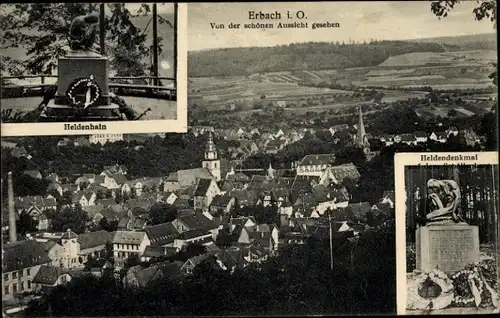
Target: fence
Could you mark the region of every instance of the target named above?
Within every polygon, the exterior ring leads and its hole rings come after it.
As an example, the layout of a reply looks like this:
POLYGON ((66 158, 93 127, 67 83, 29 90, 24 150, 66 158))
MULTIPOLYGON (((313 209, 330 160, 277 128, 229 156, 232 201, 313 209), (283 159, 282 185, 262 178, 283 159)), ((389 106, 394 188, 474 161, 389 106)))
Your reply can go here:
MULTIPOLYGON (((109 86, 110 90, 120 95, 163 99, 176 100, 176 83, 174 78, 145 76, 139 76, 137 77, 110 77, 110 82, 109 86), (158 81, 167 81, 171 82, 173 87, 162 86, 158 85, 158 81), (134 84, 133 81, 143 81, 143 84, 134 84)), ((4 76, 1 78, 2 82, 1 88, 2 94, 1 98, 15 98, 24 97, 43 96, 46 90, 54 87, 57 75, 23 75, 21 76, 4 76), (40 79, 36 83, 16 84, 4 84, 4 81, 13 80, 19 80, 40 79), (48 79, 53 79, 52 83, 48 83, 48 79)))
POLYGON ((460 188, 462 200, 458 212, 469 224, 478 226, 479 230, 480 242, 486 244, 494 243, 496 238, 496 224, 498 221, 498 165, 459 165, 457 166, 449 165, 447 166, 410 166, 405 168, 406 212, 406 222, 407 240, 410 244, 415 242, 415 231, 418 226, 417 217, 424 217, 428 213, 427 186, 427 181, 432 178, 437 179, 445 179, 454 180, 458 182, 460 188))

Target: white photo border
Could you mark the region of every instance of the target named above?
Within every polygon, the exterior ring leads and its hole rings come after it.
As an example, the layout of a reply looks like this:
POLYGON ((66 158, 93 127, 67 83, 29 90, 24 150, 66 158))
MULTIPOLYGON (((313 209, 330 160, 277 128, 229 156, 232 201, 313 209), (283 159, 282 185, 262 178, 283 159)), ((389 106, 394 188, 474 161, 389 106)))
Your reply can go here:
POLYGON ((164 120, 113 121, 77 122, 35 123, 1 123, 1 135, 6 137, 17 136, 39 136, 62 135, 77 135, 110 134, 165 133, 171 132, 178 133, 186 133, 188 129, 187 112, 187 27, 187 3, 177 3, 177 32, 176 36, 177 46, 176 76, 177 102, 176 100, 177 114, 176 119, 164 120), (72 127, 80 127, 93 125, 93 129, 68 129, 68 124, 72 127))
POLYGON ((406 166, 428 165, 431 166, 456 165, 498 165, 499 156, 497 152, 456 152, 436 153, 427 152, 423 153, 396 153, 394 158, 395 178, 395 204, 396 226, 396 265, 397 309, 397 315, 406 315, 407 297, 406 252, 406 202, 405 179, 405 170, 406 166), (430 156, 438 156, 443 159, 450 155, 451 160, 436 160, 430 159, 424 160, 430 156), (460 156, 467 156, 467 160, 459 160, 460 156), (468 160, 475 156, 477 160, 468 160))

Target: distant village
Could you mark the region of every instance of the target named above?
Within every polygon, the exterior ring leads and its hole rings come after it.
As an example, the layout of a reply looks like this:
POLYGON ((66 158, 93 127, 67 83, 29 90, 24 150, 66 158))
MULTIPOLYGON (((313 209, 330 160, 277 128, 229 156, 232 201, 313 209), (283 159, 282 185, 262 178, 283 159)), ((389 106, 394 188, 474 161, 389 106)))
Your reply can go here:
MULTIPOLYGON (((127 167, 120 164, 106 166, 100 174, 88 173, 77 176, 65 176, 52 173, 42 178, 42 171, 30 170, 22 172, 35 179, 47 179, 49 185, 44 196, 19 197, 12 194, 13 199, 9 206, 2 205, 3 263, 3 279, 2 300, 37 296, 80 275, 89 274, 99 277, 110 272, 125 285, 144 286, 150 281, 165 276, 174 278, 190 275, 198 264, 210 257, 216 260, 216 266, 228 271, 263 262, 286 246, 293 244, 304 244, 308 238, 333 239, 359 236, 368 229, 382 227, 394 220, 394 189, 387 189, 377 203, 354 202, 344 183, 359 180, 361 174, 353 163, 337 164, 335 154, 308 154, 299 161, 291 164, 291 172, 269 166, 259 169, 262 173, 249 176, 239 163, 255 153, 274 153, 314 132, 310 129, 262 133, 257 129, 218 130, 211 127, 190 127, 194 135, 207 134, 203 159, 197 168, 177 171, 164 176, 129 179, 127 167), (88 216, 83 233, 76 234, 70 227, 58 233, 52 229, 53 214, 67 208, 81 208, 88 216), (160 204, 174 207, 179 212, 172 221, 154 224, 149 211, 160 204), (34 221, 37 230, 22 236, 15 229, 20 218, 27 216, 34 221), (182 261, 175 260, 175 256, 194 248, 191 246, 204 246, 201 252, 182 261), (112 231, 104 230, 101 224, 115 224, 112 231), (214 135, 221 144, 227 141, 227 147, 214 143, 214 135), (231 140, 237 140, 240 146, 231 146, 231 140), (274 214, 269 217, 257 215, 270 212, 274 214), (130 258, 135 258, 138 263, 131 266, 130 258), (140 262, 148 262, 148 266, 141 266, 140 262)), ((452 136, 462 136, 471 144, 481 143, 481 138, 472 132, 458 131, 454 126, 442 131, 377 137, 386 147, 396 143, 417 144, 431 140, 444 143, 452 136)), ((361 109, 358 124, 353 127, 338 125, 328 129, 334 143, 341 132, 349 132, 354 145, 364 149, 367 159, 372 153, 368 140, 374 138, 365 131, 361 109)), ((62 138, 56 146, 63 147, 70 145, 81 147, 125 140, 122 134, 103 134, 74 139, 62 138)), ((9 148, 14 157, 31 159, 27 149, 2 141, 2 147, 9 148)))

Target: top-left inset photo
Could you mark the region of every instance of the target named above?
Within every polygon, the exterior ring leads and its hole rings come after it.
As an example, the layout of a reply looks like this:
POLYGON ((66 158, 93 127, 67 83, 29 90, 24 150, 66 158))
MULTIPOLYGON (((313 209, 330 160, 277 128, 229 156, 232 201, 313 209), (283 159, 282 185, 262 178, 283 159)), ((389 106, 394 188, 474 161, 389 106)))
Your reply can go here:
POLYGON ((165 3, 22 3, 22 4, 0 4, 0 77, 1 135, 7 136, 50 135, 74 135, 102 133, 140 133, 187 132, 187 46, 186 42, 187 24, 186 4, 165 3))

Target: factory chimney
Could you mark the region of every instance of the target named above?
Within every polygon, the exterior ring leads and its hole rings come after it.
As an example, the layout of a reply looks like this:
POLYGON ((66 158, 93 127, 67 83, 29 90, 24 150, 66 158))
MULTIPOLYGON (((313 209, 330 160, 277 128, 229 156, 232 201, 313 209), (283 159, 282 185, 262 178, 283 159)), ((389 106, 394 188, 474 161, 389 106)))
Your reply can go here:
POLYGON ((9 235, 10 243, 17 242, 16 219, 15 204, 14 200, 13 181, 12 177, 12 173, 10 170, 8 173, 8 201, 9 223, 9 235))

